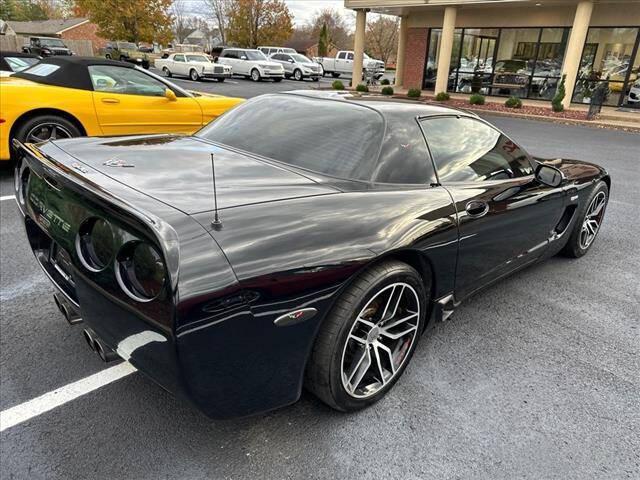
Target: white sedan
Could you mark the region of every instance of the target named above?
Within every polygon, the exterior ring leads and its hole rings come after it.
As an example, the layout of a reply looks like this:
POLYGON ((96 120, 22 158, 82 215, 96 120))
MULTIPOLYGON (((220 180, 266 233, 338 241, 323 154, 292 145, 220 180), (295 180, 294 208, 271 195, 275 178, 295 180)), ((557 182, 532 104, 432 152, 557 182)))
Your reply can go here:
POLYGON ((186 76, 195 81, 205 78, 210 78, 215 79, 219 82, 223 82, 227 78, 232 76, 233 71, 231 66, 212 62, 209 57, 203 54, 191 53, 173 53, 166 58, 155 60, 155 67, 163 71, 166 77, 171 77, 177 75, 186 76))

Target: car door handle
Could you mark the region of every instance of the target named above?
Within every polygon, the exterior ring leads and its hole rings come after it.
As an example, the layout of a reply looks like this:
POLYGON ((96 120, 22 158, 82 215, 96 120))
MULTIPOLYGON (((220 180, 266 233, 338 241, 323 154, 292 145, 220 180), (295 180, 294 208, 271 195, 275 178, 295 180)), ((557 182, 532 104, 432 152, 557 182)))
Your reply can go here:
POLYGON ((487 202, 481 201, 474 201, 467 202, 465 209, 468 215, 475 218, 481 217, 485 215, 489 210, 489 206, 487 202))
POLYGON ((101 101, 106 104, 117 104, 121 102, 117 99, 113 98, 102 98, 101 101))

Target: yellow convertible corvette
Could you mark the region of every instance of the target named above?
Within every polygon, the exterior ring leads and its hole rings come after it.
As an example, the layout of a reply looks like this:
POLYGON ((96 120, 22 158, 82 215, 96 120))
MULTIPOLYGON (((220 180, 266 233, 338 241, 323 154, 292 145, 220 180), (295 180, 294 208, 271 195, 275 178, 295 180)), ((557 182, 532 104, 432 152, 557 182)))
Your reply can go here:
POLYGON ((157 133, 192 133, 243 100, 239 99, 187 91, 161 77, 127 63, 96 58, 70 56, 66 57, 50 57, 27 69, 8 77, 0 77, 0 160, 9 160, 11 139, 34 143, 50 139, 83 136, 119 135, 157 133))

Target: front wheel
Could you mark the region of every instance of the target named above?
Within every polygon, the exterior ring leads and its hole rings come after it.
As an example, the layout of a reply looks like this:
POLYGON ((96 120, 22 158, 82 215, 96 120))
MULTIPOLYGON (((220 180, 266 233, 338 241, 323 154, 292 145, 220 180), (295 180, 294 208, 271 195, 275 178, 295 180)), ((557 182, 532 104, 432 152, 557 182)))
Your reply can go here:
POLYGON ((585 202, 576 213, 577 220, 572 231, 569 239, 562 251, 564 255, 575 258, 579 258, 586 254, 593 243, 600 230, 604 217, 608 200, 609 189, 607 185, 604 181, 600 181, 593 189, 585 202))
POLYGON ((412 357, 420 334, 424 328, 427 296, 422 278, 410 265, 397 261, 386 261, 363 272, 343 293, 324 322, 316 339, 306 373, 305 387, 330 406, 340 411, 353 411, 361 409, 381 399, 393 386, 400 377, 412 357))
POLYGON ((197 81, 201 78, 200 77, 195 69, 191 69, 189 75, 190 79, 193 81, 197 81))
POLYGON ((110 59, 112 58, 110 54, 108 52, 105 56, 106 59, 110 59))
POLYGON ((260 73, 257 69, 253 69, 251 72, 251 78, 254 82, 258 82, 261 81, 261 77, 260 73))
POLYGON ((294 79, 297 81, 301 81, 303 80, 303 76, 302 72, 298 69, 297 68, 294 72, 294 79))

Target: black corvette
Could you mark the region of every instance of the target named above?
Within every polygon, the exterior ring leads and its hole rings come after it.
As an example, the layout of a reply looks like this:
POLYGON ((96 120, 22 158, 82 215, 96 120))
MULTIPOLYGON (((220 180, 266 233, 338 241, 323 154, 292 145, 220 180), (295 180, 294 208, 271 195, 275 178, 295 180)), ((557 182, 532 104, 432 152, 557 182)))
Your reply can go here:
POLYGON ((23 214, 28 239, 38 261, 57 288, 56 301, 70 323, 84 322, 87 342, 106 360, 123 357, 168 390, 189 399, 208 415, 218 418, 251 414, 290 404, 299 398, 303 385, 332 407, 349 412, 377 401, 394 385, 409 362, 421 334, 437 321, 447 319, 459 303, 484 286, 559 251, 576 258, 586 254, 600 229, 609 195, 610 179, 604 168, 574 160, 533 158, 509 138, 473 114, 452 109, 335 93, 294 92, 258 97, 238 106, 191 137, 165 135, 57 140, 35 145, 22 145, 16 172, 16 199, 23 214))

